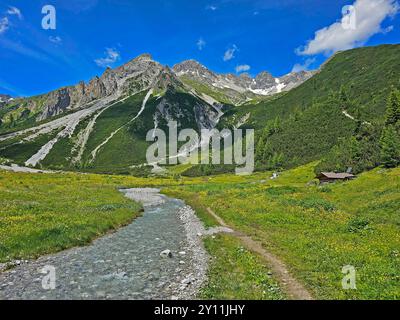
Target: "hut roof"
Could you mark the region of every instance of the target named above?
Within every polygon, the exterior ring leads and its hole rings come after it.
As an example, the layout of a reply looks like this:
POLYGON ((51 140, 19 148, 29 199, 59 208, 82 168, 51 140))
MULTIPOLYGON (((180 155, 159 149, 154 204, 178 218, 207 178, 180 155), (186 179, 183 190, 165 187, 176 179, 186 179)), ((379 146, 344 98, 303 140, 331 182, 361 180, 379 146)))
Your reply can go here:
POLYGON ((344 173, 326 172, 320 172, 322 173, 318 176, 321 177, 325 177, 331 179, 348 179, 355 178, 355 175, 348 173, 344 173))

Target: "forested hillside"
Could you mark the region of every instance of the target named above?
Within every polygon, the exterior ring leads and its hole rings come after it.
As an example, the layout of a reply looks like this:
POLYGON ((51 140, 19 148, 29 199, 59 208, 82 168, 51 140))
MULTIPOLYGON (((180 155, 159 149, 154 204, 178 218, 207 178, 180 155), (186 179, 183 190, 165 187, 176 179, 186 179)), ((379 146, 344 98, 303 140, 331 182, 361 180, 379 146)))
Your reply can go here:
MULTIPOLYGON (((220 126, 232 125, 241 118, 249 118, 244 127, 254 128, 258 131, 257 158, 259 166, 273 168, 286 167, 293 167, 326 157, 329 152, 336 152, 331 148, 340 148, 344 144, 352 144, 348 139, 368 140, 361 148, 366 148, 367 155, 366 164, 356 169, 361 170, 375 166, 379 161, 379 142, 385 119, 385 114, 390 92, 400 87, 400 45, 384 45, 382 46, 361 48, 338 53, 327 62, 315 76, 303 84, 284 95, 270 101, 257 104, 238 107, 231 110, 220 126)), ((334 170, 336 163, 326 165, 324 169, 334 170)), ((344 163, 339 169, 343 169, 344 163)))

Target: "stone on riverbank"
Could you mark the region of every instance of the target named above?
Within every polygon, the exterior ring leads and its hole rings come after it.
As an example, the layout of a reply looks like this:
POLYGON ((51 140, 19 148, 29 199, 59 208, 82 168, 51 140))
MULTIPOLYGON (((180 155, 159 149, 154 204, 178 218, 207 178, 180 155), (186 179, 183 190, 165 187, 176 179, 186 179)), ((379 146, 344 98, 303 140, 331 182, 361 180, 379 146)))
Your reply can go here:
POLYGON ((172 258, 173 256, 171 251, 167 249, 167 250, 162 251, 160 254, 161 257, 164 258, 172 258))

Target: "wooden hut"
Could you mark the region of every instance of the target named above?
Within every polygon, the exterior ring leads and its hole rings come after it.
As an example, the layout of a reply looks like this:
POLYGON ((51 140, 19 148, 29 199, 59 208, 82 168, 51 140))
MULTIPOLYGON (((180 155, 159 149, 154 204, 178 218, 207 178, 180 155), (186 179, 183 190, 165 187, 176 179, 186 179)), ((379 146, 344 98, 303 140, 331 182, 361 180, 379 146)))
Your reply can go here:
POLYGON ((345 181, 354 179, 356 176, 350 173, 342 173, 326 172, 322 172, 316 177, 319 179, 320 183, 331 183, 337 181, 345 181))

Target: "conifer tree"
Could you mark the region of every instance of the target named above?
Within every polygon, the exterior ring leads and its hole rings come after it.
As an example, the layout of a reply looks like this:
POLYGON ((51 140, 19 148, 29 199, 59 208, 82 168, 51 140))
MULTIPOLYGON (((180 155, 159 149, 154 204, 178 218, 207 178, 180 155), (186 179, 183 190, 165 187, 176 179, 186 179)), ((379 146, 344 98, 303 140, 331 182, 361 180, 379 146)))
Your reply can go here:
POLYGON ((386 113, 385 126, 382 133, 380 142, 381 152, 381 158, 382 164, 386 167, 395 167, 400 165, 400 92, 397 90, 393 90, 390 94, 388 100, 386 113))
POLYGON ((382 164, 386 167, 391 168, 400 165, 400 136, 398 132, 392 124, 384 128, 380 143, 381 147, 381 156, 382 164))
POLYGON ((388 100, 386 112, 386 119, 385 124, 386 126, 393 125, 397 125, 400 121, 400 92, 397 90, 393 90, 390 94, 388 100))

